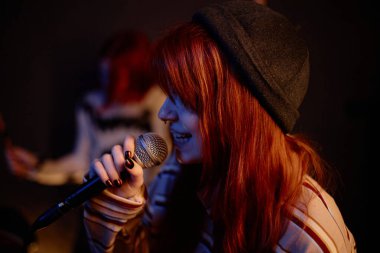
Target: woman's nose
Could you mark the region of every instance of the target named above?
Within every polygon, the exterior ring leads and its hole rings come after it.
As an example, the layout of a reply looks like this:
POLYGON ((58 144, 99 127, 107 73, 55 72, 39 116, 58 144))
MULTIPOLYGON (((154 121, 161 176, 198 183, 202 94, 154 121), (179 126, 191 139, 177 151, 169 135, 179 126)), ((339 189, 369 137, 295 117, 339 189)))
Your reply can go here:
POLYGON ((158 113, 158 117, 163 121, 165 122, 168 121, 175 121, 177 118, 177 112, 176 112, 174 103, 168 98, 166 98, 158 113))

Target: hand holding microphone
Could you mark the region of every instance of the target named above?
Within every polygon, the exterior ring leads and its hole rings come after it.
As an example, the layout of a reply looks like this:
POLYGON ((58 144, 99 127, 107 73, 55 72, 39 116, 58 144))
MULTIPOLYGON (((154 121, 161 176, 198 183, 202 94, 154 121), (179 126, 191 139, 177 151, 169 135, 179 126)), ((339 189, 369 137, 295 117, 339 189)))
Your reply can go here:
POLYGON ((144 182, 143 175, 143 168, 149 168, 160 165, 166 158, 168 152, 168 148, 164 139, 155 133, 146 133, 137 137, 136 144, 134 138, 130 136, 126 137, 123 149, 119 144, 113 147, 110 154, 103 155, 100 160, 95 160, 90 171, 90 179, 73 193, 62 201, 56 204, 45 212, 36 220, 32 226, 34 231, 47 226, 59 218, 73 208, 81 204, 85 201, 98 194, 108 187, 113 193, 122 197, 127 198, 133 196, 139 192, 144 182))
POLYGON ((96 159, 91 167, 91 174, 97 174, 93 176, 98 176, 111 192, 124 198, 128 198, 137 194, 140 190, 144 182, 142 164, 133 161, 132 158, 135 153, 135 145, 133 137, 128 136, 125 140, 123 147, 119 145, 114 146, 109 154, 104 154, 100 159, 96 159))
POLYGON ((158 135, 151 133, 147 133, 137 138, 136 143, 134 137, 128 135, 125 139, 123 147, 116 145, 111 149, 111 153, 103 155, 101 159, 97 159, 94 163, 92 167, 95 173, 113 193, 121 197, 128 198, 137 194, 140 190, 144 182, 143 173, 143 168, 150 168, 161 164, 165 159, 167 155, 167 146, 164 140, 158 135))

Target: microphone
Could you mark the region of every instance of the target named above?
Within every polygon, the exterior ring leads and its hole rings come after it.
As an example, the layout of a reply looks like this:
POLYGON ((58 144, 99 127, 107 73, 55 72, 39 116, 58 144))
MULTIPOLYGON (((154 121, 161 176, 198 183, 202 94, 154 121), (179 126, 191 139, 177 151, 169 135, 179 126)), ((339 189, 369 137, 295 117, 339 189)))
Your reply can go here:
MULTIPOLYGON (((49 225, 58 219, 72 209, 78 206, 87 200, 103 191, 107 187, 98 176, 89 180, 78 188, 77 190, 62 201, 57 203, 38 217, 32 225, 32 232, 43 228, 49 225)), ((140 135, 136 140, 135 153, 132 159, 136 162, 143 168, 149 168, 160 165, 166 158, 168 153, 168 148, 164 139, 160 136, 151 132, 140 135)), ((124 169, 120 174, 122 179, 127 176, 127 172, 124 169)))

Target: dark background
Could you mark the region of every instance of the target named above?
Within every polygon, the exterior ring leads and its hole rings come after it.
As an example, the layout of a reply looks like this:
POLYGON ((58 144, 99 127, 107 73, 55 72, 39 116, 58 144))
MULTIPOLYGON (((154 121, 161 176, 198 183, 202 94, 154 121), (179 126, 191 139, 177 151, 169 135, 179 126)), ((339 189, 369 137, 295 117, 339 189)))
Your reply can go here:
MULTIPOLYGON (((195 9, 206 3, 219 1, 168 1, 95 0, 89 1, 1 0, 0 8, 0 112, 5 120, 8 132, 15 144, 28 148, 43 156, 57 157, 71 150, 75 135, 74 107, 84 92, 96 85, 97 51, 107 37, 126 28, 135 28, 143 30, 153 39, 165 28, 177 22, 188 20, 195 9)), ((308 93, 301 108, 301 116, 295 128, 306 134, 319 145, 322 155, 338 173, 339 177, 334 195, 348 226, 355 236, 359 252, 370 252, 374 247, 373 233, 377 234, 373 221, 377 219, 370 203, 377 202, 371 195, 374 189, 373 175, 379 167, 373 162, 377 155, 378 125, 375 121, 375 99, 378 95, 379 78, 376 71, 379 66, 377 49, 379 29, 379 21, 374 3, 355 0, 308 0, 269 0, 269 5, 287 16, 297 25, 309 45, 311 57, 311 81, 308 93)), ((73 185, 54 187, 44 186, 14 178, 8 173, 3 157, 1 157, 0 172, 0 206, 17 207, 31 223, 41 212, 73 190, 73 185)), ((40 244, 40 253, 53 252, 71 252, 78 228, 79 210, 75 210, 51 226, 37 233, 40 244)))

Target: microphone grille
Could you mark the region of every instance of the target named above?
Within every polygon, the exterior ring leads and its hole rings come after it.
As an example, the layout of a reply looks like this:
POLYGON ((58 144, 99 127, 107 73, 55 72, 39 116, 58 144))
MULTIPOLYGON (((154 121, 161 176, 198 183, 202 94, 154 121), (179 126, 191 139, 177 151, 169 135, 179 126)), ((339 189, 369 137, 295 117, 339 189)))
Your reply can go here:
POLYGON ((168 153, 168 147, 166 141, 162 137, 155 133, 149 132, 150 133, 145 133, 139 136, 136 141, 134 160, 144 168, 149 168, 160 165, 166 158, 168 153))

